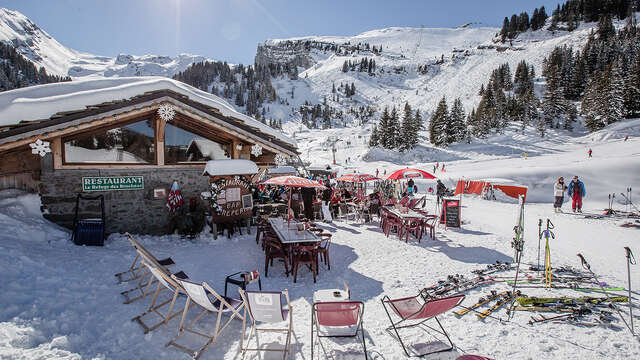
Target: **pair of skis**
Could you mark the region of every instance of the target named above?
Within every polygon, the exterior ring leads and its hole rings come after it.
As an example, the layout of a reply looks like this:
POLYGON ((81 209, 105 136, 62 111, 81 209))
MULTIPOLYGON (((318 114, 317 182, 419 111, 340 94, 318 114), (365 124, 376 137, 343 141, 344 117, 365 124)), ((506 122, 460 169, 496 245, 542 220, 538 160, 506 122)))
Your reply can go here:
POLYGON ((504 291, 499 293, 493 290, 489 295, 480 298, 477 302, 473 304, 468 307, 463 307, 463 309, 453 312, 457 317, 461 317, 471 312, 475 312, 479 320, 480 319, 484 319, 490 316, 494 312, 510 302, 516 297, 520 295, 520 293, 518 290, 515 294, 510 291, 504 291), (495 301, 495 303, 489 308, 481 312, 476 309, 495 301))

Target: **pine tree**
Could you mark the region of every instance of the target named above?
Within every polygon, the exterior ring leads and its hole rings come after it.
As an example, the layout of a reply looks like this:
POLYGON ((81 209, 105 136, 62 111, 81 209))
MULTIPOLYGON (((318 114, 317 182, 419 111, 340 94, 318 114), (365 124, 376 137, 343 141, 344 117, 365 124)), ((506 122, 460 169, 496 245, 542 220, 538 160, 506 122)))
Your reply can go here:
POLYGON ((449 114, 446 99, 443 95, 443 97, 438 104, 436 110, 433 115, 430 122, 429 126, 430 136, 430 141, 433 145, 438 146, 447 146, 446 137, 447 127, 449 120, 449 114))
POLYGON ((460 98, 456 98, 451 109, 450 116, 450 129, 449 143, 460 141, 464 139, 466 131, 465 121, 466 115, 460 98))
POLYGON ((401 125, 396 107, 394 106, 391 111, 389 122, 389 149, 394 149, 399 147, 401 138, 401 125))
POLYGON ((404 106, 404 110, 401 127, 401 135, 398 140, 398 144, 399 150, 403 151, 410 150, 417 144, 417 132, 415 126, 413 114, 412 110, 410 106, 407 101, 404 106))
POLYGON ((559 84, 560 80, 557 67, 553 66, 547 71, 547 83, 546 90, 543 96, 543 100, 542 104, 545 123, 549 126, 556 126, 557 128, 559 118, 562 117, 565 112, 565 102, 562 91, 559 84))
POLYGON ((629 72, 626 79, 625 96, 625 107, 627 110, 626 116, 630 118, 636 117, 640 117, 640 56, 636 56, 636 59, 629 72))
POLYGON ((385 106, 379 122, 378 130, 377 135, 378 140, 378 144, 384 148, 390 148, 390 118, 389 111, 387 106, 385 106))
POLYGON ((369 147, 375 147, 379 145, 379 140, 378 129, 376 125, 374 125, 372 129, 371 134, 369 141, 369 147))

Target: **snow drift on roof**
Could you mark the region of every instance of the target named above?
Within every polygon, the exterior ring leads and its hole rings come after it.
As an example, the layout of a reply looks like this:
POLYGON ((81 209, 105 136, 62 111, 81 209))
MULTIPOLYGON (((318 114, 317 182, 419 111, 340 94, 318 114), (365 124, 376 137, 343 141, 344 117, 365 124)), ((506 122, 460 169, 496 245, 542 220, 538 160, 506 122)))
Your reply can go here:
POLYGON ((282 167, 270 168, 267 170, 268 174, 284 174, 293 173, 295 174, 297 172, 295 168, 292 166, 280 166, 282 167))
POLYGON ((236 159, 226 159, 222 160, 211 160, 207 162, 204 170, 203 175, 216 176, 254 174, 258 172, 258 168, 256 164, 250 160, 236 159))
POLYGON ((239 119, 263 132, 291 145, 295 146, 295 141, 269 126, 239 112, 223 99, 178 81, 163 77, 123 77, 125 78, 92 79, 35 86, 8 91, 0 93, 0 126, 17 124, 22 121, 47 119, 56 113, 77 110, 84 110, 86 106, 95 105, 111 101, 128 99, 151 91, 170 90, 186 96, 191 100, 218 109, 223 115, 239 119))

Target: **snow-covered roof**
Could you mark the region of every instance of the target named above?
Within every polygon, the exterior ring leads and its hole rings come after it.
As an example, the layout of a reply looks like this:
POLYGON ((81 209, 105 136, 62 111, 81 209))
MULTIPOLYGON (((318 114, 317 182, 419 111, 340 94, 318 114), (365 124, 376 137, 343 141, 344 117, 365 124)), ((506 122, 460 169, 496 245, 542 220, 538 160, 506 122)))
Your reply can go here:
POLYGON ((0 126, 13 125, 26 121, 47 119, 56 113, 83 110, 88 106, 119 100, 124 100, 153 91, 168 90, 181 94, 198 103, 218 109, 222 115, 242 120, 247 124, 258 129, 262 132, 293 146, 297 145, 295 141, 282 133, 258 121, 235 110, 229 103, 217 96, 200 90, 179 81, 163 77, 125 77, 121 78, 105 78, 82 80, 42 85, 12 90, 0 93, 0 126))
POLYGON ((282 166, 278 167, 272 168, 267 169, 268 174, 281 174, 296 173, 296 169, 292 166, 282 166))
POLYGON ((203 175, 208 176, 240 175, 250 174, 254 174, 258 172, 258 166, 253 161, 241 159, 225 159, 223 160, 211 160, 207 162, 204 170, 203 175))
POLYGON ((215 142, 211 141, 207 139, 193 139, 187 148, 190 149, 194 146, 197 147, 200 152, 204 157, 208 157, 213 160, 226 159, 229 157, 225 155, 225 152, 221 145, 215 142))

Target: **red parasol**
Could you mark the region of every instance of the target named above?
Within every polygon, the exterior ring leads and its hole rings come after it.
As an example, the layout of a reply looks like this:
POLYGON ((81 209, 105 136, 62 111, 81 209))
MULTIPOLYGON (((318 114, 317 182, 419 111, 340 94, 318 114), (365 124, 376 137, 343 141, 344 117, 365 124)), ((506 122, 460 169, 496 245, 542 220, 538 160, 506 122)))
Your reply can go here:
POLYGON ((436 177, 422 170, 418 169, 410 168, 398 170, 391 174, 386 178, 389 180, 396 180, 413 178, 426 179, 435 179, 436 177))
POLYGON ((352 182, 365 182, 369 181, 380 180, 380 178, 374 176, 369 174, 347 174, 349 175, 344 175, 337 179, 337 181, 352 182))
POLYGON ((312 180, 300 177, 294 176, 279 176, 266 180, 261 184, 270 185, 286 186, 290 187, 290 191, 288 205, 287 215, 288 219, 288 224, 290 219, 289 214, 291 202, 291 190, 293 187, 297 187, 326 188, 321 184, 312 180))

